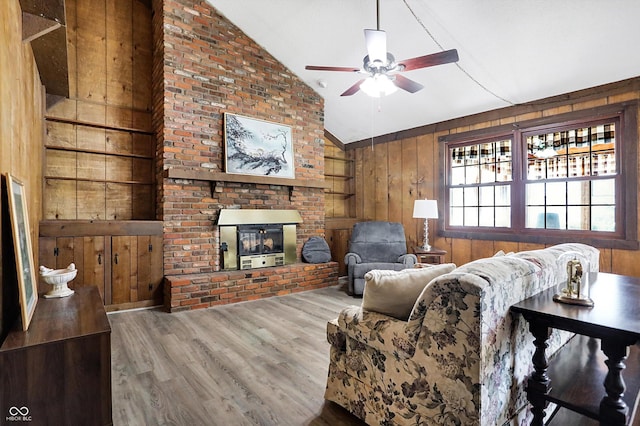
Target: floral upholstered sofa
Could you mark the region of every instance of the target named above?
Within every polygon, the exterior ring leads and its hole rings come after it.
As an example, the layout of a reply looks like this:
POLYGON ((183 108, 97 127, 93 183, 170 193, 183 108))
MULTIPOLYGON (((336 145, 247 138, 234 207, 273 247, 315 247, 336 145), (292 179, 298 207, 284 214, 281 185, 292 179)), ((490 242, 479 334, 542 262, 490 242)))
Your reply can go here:
MULTIPOLYGON (((325 398, 340 405, 370 425, 419 425, 444 424, 468 426, 481 425, 528 424, 529 418, 524 383, 531 370, 531 359, 534 348, 526 322, 520 316, 508 313, 510 306, 549 287, 553 286, 566 277, 566 268, 558 264, 559 255, 568 252, 578 252, 589 260, 589 271, 599 271, 599 250, 586 245, 571 243, 477 260, 432 279, 420 293, 407 318, 397 318, 366 308, 351 306, 344 308, 337 318, 327 324, 327 334, 330 345, 330 362, 325 398)), ((553 353, 571 338, 571 334, 553 330, 546 355, 553 353)), ((363 305, 368 297, 366 286, 363 305)))

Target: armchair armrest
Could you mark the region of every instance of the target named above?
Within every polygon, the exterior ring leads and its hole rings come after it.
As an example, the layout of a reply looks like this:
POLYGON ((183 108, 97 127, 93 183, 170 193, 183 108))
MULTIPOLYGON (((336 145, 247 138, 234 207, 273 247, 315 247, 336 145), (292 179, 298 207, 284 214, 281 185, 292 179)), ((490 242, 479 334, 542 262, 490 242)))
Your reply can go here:
POLYGON ((404 264, 408 267, 413 267, 417 262, 417 257, 413 254, 406 254, 398 257, 398 262, 404 264))
POLYGON ((362 261, 361 256, 356 253, 350 252, 345 255, 344 262, 347 265, 362 263, 362 261))

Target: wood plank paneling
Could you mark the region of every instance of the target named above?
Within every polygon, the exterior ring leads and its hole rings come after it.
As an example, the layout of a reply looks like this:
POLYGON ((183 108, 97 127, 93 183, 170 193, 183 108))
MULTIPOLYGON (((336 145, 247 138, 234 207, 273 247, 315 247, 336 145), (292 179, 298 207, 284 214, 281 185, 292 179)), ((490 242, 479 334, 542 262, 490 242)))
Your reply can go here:
MULTIPOLYGON (((77 173, 76 177, 80 179, 97 180, 105 180, 107 167, 106 160, 106 156, 101 154, 83 153, 77 153, 77 160, 76 167, 77 173)), ((82 199, 78 199, 78 203, 82 203, 82 199)))
POLYGON ((112 239, 112 256, 111 263, 112 273, 111 304, 119 304, 133 301, 131 288, 132 286, 131 278, 132 270, 132 257, 136 251, 137 245, 134 249, 135 237, 129 236, 114 236, 112 239))
POLYGON ((132 1, 106 0, 106 23, 106 101, 108 106, 106 112, 106 124, 110 126, 121 125, 132 127, 132 108, 110 108, 114 106, 120 106, 133 107, 132 91, 133 81, 133 34, 132 1))
MULTIPOLYGON (((413 199, 426 198, 437 199, 440 195, 440 189, 444 183, 440 161, 438 138, 445 135, 511 123, 624 101, 640 100, 640 77, 626 82, 599 87, 533 103, 533 107, 524 105, 460 119, 425 127, 424 134, 416 136, 416 131, 406 132, 406 138, 398 138, 393 135, 386 135, 379 138, 380 142, 373 147, 365 141, 354 144, 353 148, 347 145, 347 152, 352 152, 355 159, 355 192, 356 218, 361 221, 375 219, 385 220, 397 217, 398 180, 402 182, 402 192, 413 199), (398 140, 402 143, 400 164, 397 163, 398 153, 396 148, 398 140), (401 170, 401 176, 396 175, 397 170, 401 170), (416 188, 412 194, 413 181, 416 188), (486 117, 482 122, 479 117, 486 117)), ((436 223, 443 220, 442 216, 438 221, 431 220, 429 226, 431 245, 448 251, 447 260, 462 264, 475 259, 492 255, 500 249, 506 252, 538 249, 545 245, 499 241, 479 241, 438 237, 436 223)), ((640 263, 635 261, 639 251, 614 249, 601 249, 601 271, 640 276, 640 263)), ((411 218, 412 200, 406 200, 403 194, 399 216, 406 230, 409 249, 417 242, 422 242, 423 221, 411 218)), ((640 203, 636 217, 640 218, 640 203)), ((439 203, 441 214, 444 206, 439 203)))
POLYGON ((98 287, 100 295, 103 301, 105 300, 105 236, 87 236, 83 237, 83 265, 82 272, 83 286, 92 285, 98 287))
MULTIPOLYGON (((146 111, 151 111, 152 87, 151 81, 152 69, 152 48, 153 44, 152 35, 152 31, 148 6, 146 6, 140 1, 133 1, 132 6, 132 43, 133 47, 132 58, 133 63, 132 70, 132 90, 133 106, 134 110, 146 111)), ((133 116, 133 125, 137 127, 146 127, 150 128, 152 124, 146 122, 149 118, 149 114, 138 114, 134 111, 133 116)))
POLYGON ((401 151, 401 169, 402 173, 401 177, 403 192, 401 221, 404 225, 408 248, 409 252, 417 245, 418 226, 421 226, 422 221, 418 219, 413 219, 413 208, 414 202, 418 197, 418 173, 417 150, 417 141, 415 137, 402 140, 401 151))
POLYGON ((77 193, 76 189, 77 185, 77 181, 67 180, 45 179, 44 191, 44 207, 43 216, 46 218, 64 220, 77 219, 77 214, 76 206, 77 204, 77 193))
POLYGON ((112 183, 106 183, 106 199, 107 203, 106 208, 106 220, 129 220, 133 219, 132 215, 133 209, 133 198, 132 187, 131 185, 112 183))
POLYGON ((163 276, 162 271, 155 266, 162 264, 162 236, 138 236, 138 256, 137 260, 138 268, 138 277, 137 281, 138 293, 138 300, 149 300, 162 301, 162 282, 163 276))
POLYGON ((388 188, 388 211, 387 220, 394 222, 402 222, 403 199, 405 195, 402 183, 402 176, 404 172, 402 166, 402 141, 396 141, 388 144, 388 160, 387 164, 388 188))
POLYGON ((76 216, 71 219, 106 220, 106 183, 78 181, 77 184, 77 194, 78 196, 76 210, 76 216))
POLYGON ((372 188, 375 210, 373 216, 375 220, 384 221, 388 220, 389 214, 388 207, 389 203, 388 168, 388 144, 384 144, 375 147, 373 151, 373 167, 375 178, 373 181, 374 184, 372 188))
POLYGON ((53 150, 50 150, 47 155, 45 161, 45 176, 49 177, 72 178, 77 178, 77 173, 76 167, 77 161, 77 153, 73 152, 53 150))
POLYGON ((105 1, 81 0, 75 0, 76 14, 76 43, 77 47, 76 56, 76 66, 77 72, 74 77, 77 82, 77 98, 95 102, 94 108, 87 107, 78 110, 77 118, 82 120, 105 124, 105 109, 107 77, 105 72, 106 62, 106 5, 105 1))
POLYGON ((74 148, 77 146, 76 141, 76 129, 72 124, 51 122, 50 121, 46 123, 47 145, 51 147, 61 147, 74 148))
POLYGON ((155 141, 151 133, 151 72, 152 58, 151 13, 148 3, 132 0, 67 0, 66 5, 70 24, 68 42, 70 65, 70 98, 52 104, 47 111, 46 176, 81 180, 77 185, 49 181, 48 187, 55 188, 55 194, 45 194, 44 200, 55 205, 44 205, 45 219, 61 218, 57 198, 73 200, 73 210, 67 207, 64 212, 65 219, 90 219, 98 220, 124 218, 152 219, 155 212, 148 204, 154 202, 154 174, 153 163, 155 141), (74 153, 54 151, 50 147, 73 149, 74 153), (77 160, 65 169, 63 162, 72 157, 77 160), (138 197, 144 205, 136 206, 138 197), (118 184, 128 184, 126 189, 118 184), (142 184, 140 188, 134 188, 138 183, 142 184), (106 181, 117 185, 109 186, 106 181))
MULTIPOLYGON (((38 224, 42 214, 42 148, 44 141, 43 115, 45 102, 44 91, 30 44, 22 42, 22 11, 18 0, 4 0, 0 9, 0 81, 0 94, 2 94, 0 110, 0 174, 9 173, 24 183, 31 242, 34 255, 38 252, 38 224)), ((11 289, 2 286, 15 286, 15 265, 11 257, 2 255, 10 249, 9 234, 4 229, 0 238, 0 340, 19 315, 19 307, 13 297, 18 295, 11 289)), ((3 207, 0 216, 4 224, 7 218, 3 207)))

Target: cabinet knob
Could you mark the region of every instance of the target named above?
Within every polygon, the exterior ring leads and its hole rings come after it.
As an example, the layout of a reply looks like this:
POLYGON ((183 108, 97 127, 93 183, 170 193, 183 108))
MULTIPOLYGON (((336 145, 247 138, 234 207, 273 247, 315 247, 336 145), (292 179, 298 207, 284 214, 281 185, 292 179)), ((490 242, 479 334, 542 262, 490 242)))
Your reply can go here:
POLYGON ((114 260, 115 264, 118 264, 118 254, 116 253, 114 257, 114 260))
POLYGON ((98 254, 98 258, 97 260, 99 265, 103 264, 102 263, 102 258, 101 253, 98 254))

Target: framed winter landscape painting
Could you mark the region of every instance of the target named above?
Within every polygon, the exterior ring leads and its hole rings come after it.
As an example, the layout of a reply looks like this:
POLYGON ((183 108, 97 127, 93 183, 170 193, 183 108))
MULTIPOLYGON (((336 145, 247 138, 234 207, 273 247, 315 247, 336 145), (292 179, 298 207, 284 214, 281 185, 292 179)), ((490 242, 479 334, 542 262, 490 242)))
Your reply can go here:
POLYGON ((295 178, 294 157, 291 127, 279 124, 229 113, 224 113, 225 160, 225 169, 226 173, 289 178, 295 178))

